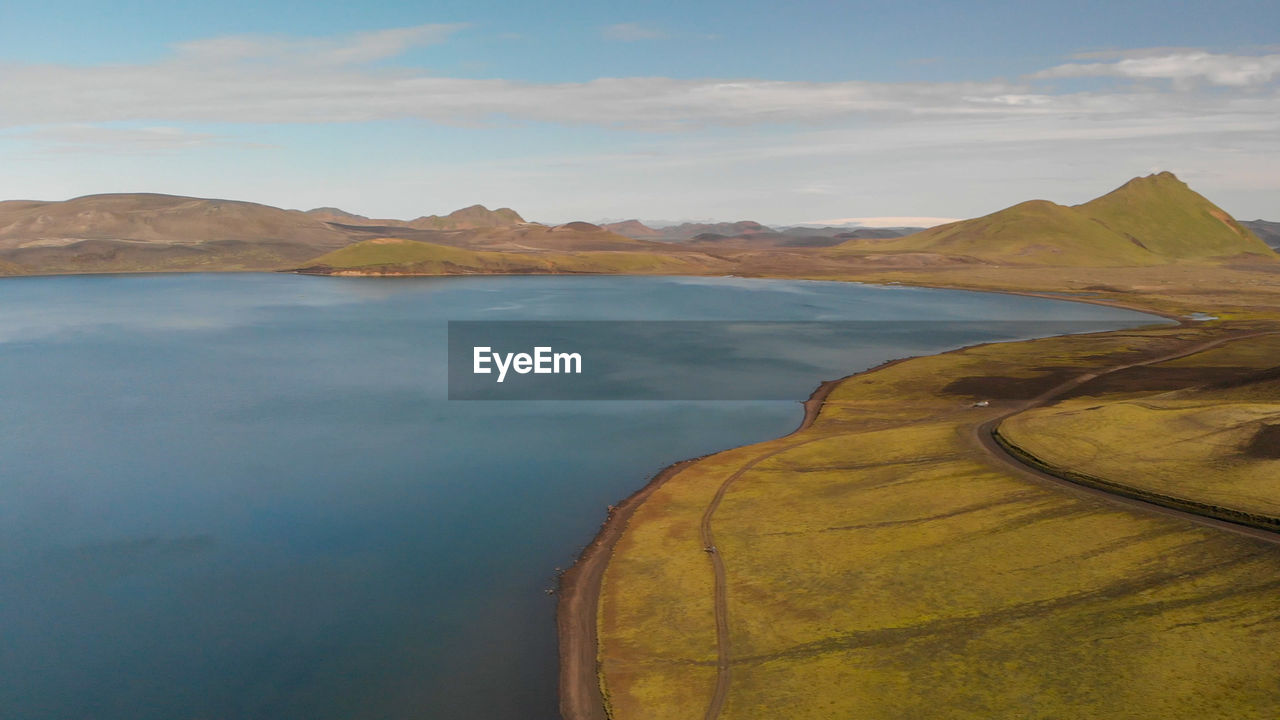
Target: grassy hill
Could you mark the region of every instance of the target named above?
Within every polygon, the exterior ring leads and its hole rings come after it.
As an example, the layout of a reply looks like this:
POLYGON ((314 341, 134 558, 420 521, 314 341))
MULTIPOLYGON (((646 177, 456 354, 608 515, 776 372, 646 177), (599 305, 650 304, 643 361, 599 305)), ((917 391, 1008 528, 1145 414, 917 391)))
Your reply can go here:
POLYGON ((837 256, 910 252, 925 252, 976 258, 994 263, 1076 266, 1138 266, 1247 257, 1276 259, 1273 251, 1224 211, 1194 191, 1168 172, 1133 179, 1114 191, 1085 204, 1069 207, 1042 200, 1028 201, 983 217, 938 226, 897 240, 854 239, 829 250, 837 256))
POLYGON ((1247 253, 1270 255, 1270 249, 1255 236, 1224 211, 1190 188, 1171 173, 1163 172, 1131 180, 1120 188, 1074 209, 1111 231, 1117 233, 1156 256, 1167 259, 1226 257, 1247 253))
POLYGON ((406 275, 507 274, 574 273, 631 274, 687 274, 707 271, 712 259, 692 254, 685 257, 664 255, 648 252, 610 251, 550 252, 507 252, 465 249, 432 243, 394 238, 378 238, 357 243, 314 259, 301 268, 301 272, 321 274, 406 275))
POLYGON ((838 251, 850 248, 869 249, 875 252, 929 252, 976 257, 1017 264, 1024 263, 1074 265, 1144 265, 1159 262, 1152 255, 1072 209, 1042 199, 1025 202, 987 216, 940 226, 897 240, 859 239, 837 246, 838 251))

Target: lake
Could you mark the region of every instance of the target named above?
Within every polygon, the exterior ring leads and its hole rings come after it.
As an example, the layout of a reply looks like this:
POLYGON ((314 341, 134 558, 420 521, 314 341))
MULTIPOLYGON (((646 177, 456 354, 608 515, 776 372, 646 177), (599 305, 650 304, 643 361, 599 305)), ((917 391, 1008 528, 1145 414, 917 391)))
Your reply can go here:
POLYGON ((599 527, 607 508, 673 461, 784 434, 799 422, 802 400, 815 385, 899 356, 925 354, 986 340, 1149 324, 1153 317, 1114 308, 1008 295, 802 281, 626 277, 328 278, 270 274, 18 277, 0 280, 0 717, 9 718, 163 719, 556 718, 555 578, 599 527), (737 378, 794 401, 448 401, 445 322, 453 320, 852 321, 883 322, 897 331, 800 354, 737 378))

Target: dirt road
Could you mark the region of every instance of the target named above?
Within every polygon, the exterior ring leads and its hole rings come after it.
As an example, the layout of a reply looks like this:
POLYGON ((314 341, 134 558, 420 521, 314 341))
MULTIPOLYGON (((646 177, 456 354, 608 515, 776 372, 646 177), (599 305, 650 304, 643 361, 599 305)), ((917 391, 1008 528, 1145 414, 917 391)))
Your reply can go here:
POLYGON ((1210 516, 1192 509, 1164 504, 1157 500, 1124 494, 1101 487, 1083 484, 1053 474, 1027 463, 998 440, 997 431, 1002 421, 1025 411, 1050 404, 1068 392, 1096 378, 1131 368, 1158 364, 1194 355, 1228 343, 1250 338, 1278 334, 1272 330, 1232 335, 1191 345, 1172 353, 1130 363, 1123 364, 1080 375, 1049 390, 1036 397, 1008 408, 1004 413, 972 427, 972 440, 1002 469, 1021 477, 1069 491, 1076 495, 1101 499, 1123 507, 1175 517, 1218 529, 1280 545, 1280 533, 1210 516))

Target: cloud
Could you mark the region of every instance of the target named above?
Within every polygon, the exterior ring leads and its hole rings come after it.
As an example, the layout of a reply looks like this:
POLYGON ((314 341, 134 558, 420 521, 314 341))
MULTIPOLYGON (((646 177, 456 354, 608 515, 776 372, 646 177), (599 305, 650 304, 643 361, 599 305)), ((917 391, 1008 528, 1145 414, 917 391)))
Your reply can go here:
POLYGON ((332 46, 327 54, 296 50, 304 44, 271 49, 282 54, 262 63, 262 46, 237 40, 209 44, 157 64, 84 67, 37 65, 0 67, 0 126, 133 121, 263 123, 341 123, 413 118, 463 126, 532 121, 658 131, 790 123, 821 123, 862 115, 931 116, 1001 115, 1052 112, 1107 111, 1106 103, 1082 97, 1040 98, 1022 86, 1003 83, 880 83, 857 81, 822 82, 698 79, 652 77, 602 78, 580 83, 522 83, 499 79, 447 78, 405 68, 350 66, 351 58, 371 59, 373 52, 358 44, 332 46))
POLYGON ((791 192, 803 195, 826 196, 837 196, 843 194, 844 190, 837 186, 821 183, 811 183, 795 188, 791 192))
POLYGON ((668 38, 667 33, 659 29, 641 24, 628 22, 610 25, 601 29, 602 36, 607 39, 625 42, 633 42, 668 38))
POLYGON ((1188 87, 1191 82, 1201 81, 1220 86, 1241 87, 1257 86, 1268 83, 1280 75, 1280 54, 1256 55, 1234 55, 1181 50, 1170 52, 1147 54, 1135 54, 1113 62, 1063 64, 1034 74, 1033 78, 1112 77, 1135 79, 1164 79, 1173 81, 1181 87, 1188 87))
MULTIPOLYGON (((1280 74, 1280 55, 1215 55, 1201 51, 1177 50, 1098 63, 1067 63, 1018 81, 885 83, 853 80, 823 82, 714 78, 620 77, 569 83, 529 83, 501 79, 442 77, 414 67, 378 62, 398 57, 414 46, 442 42, 461 29, 461 25, 425 25, 325 38, 302 38, 241 35, 217 37, 176 45, 169 56, 148 64, 77 67, 49 64, 0 64, 0 128, 93 126, 125 124, 166 127, 183 123, 355 123, 406 118, 460 126, 497 126, 534 122, 652 132, 787 126, 793 138, 798 129, 849 128, 855 144, 878 134, 900 136, 913 143, 1006 142, 1055 136, 1123 136, 1138 133, 1204 132, 1205 127, 1276 128, 1280 96, 1256 92, 1280 74), (1054 92, 1038 80, 1092 75, 1205 80, 1225 88, 1214 92, 1171 91, 1150 85, 1083 92, 1054 92)), ((133 146, 164 145, 162 133, 119 138, 133 146)), ((637 36, 635 24, 623 24, 619 35, 637 36)))
POLYGON ((80 124, 71 124, 45 127, 11 134, 12 137, 24 138, 34 142, 41 153, 56 154, 76 154, 90 152, 97 154, 138 155, 165 154, 200 146, 229 143, 228 139, 217 135, 187 131, 183 129, 163 126, 134 128, 119 128, 80 124))
POLYGON ((465 28, 466 24, 426 24, 417 26, 356 33, 336 38, 295 38, 271 35, 241 35, 223 36, 181 43, 174 46, 178 62, 217 63, 251 60, 340 66, 365 63, 397 56, 414 47, 442 43, 455 33, 465 28))
POLYGON ((1163 47, 1155 47, 1124 49, 1118 48, 1077 52, 1070 55, 1072 60, 1117 60, 1127 58, 1142 58, 1199 52, 1204 52, 1205 48, 1197 47, 1175 46, 1165 46, 1163 47))

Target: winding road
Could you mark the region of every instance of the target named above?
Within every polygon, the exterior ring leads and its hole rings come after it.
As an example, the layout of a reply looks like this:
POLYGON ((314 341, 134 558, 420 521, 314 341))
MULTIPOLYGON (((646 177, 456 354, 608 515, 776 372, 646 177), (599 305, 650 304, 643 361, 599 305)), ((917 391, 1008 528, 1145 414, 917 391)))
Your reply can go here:
POLYGON ((1082 484, 1048 472, 1025 462, 997 439, 998 426, 1005 420, 1024 411, 1050 404, 1072 390, 1097 378, 1131 368, 1158 364, 1190 356, 1233 342, 1250 338, 1280 334, 1276 331, 1261 331, 1233 335, 1199 343, 1165 355, 1115 366, 1080 375, 1053 388, 1032 399, 1011 407, 1001 414, 972 428, 972 439, 1000 468, 1023 478, 1069 491, 1076 495, 1102 499, 1116 505, 1177 518, 1275 544, 1280 544, 1280 533, 1209 516, 1204 514, 1163 504, 1157 501, 1118 494, 1100 487, 1082 484))

